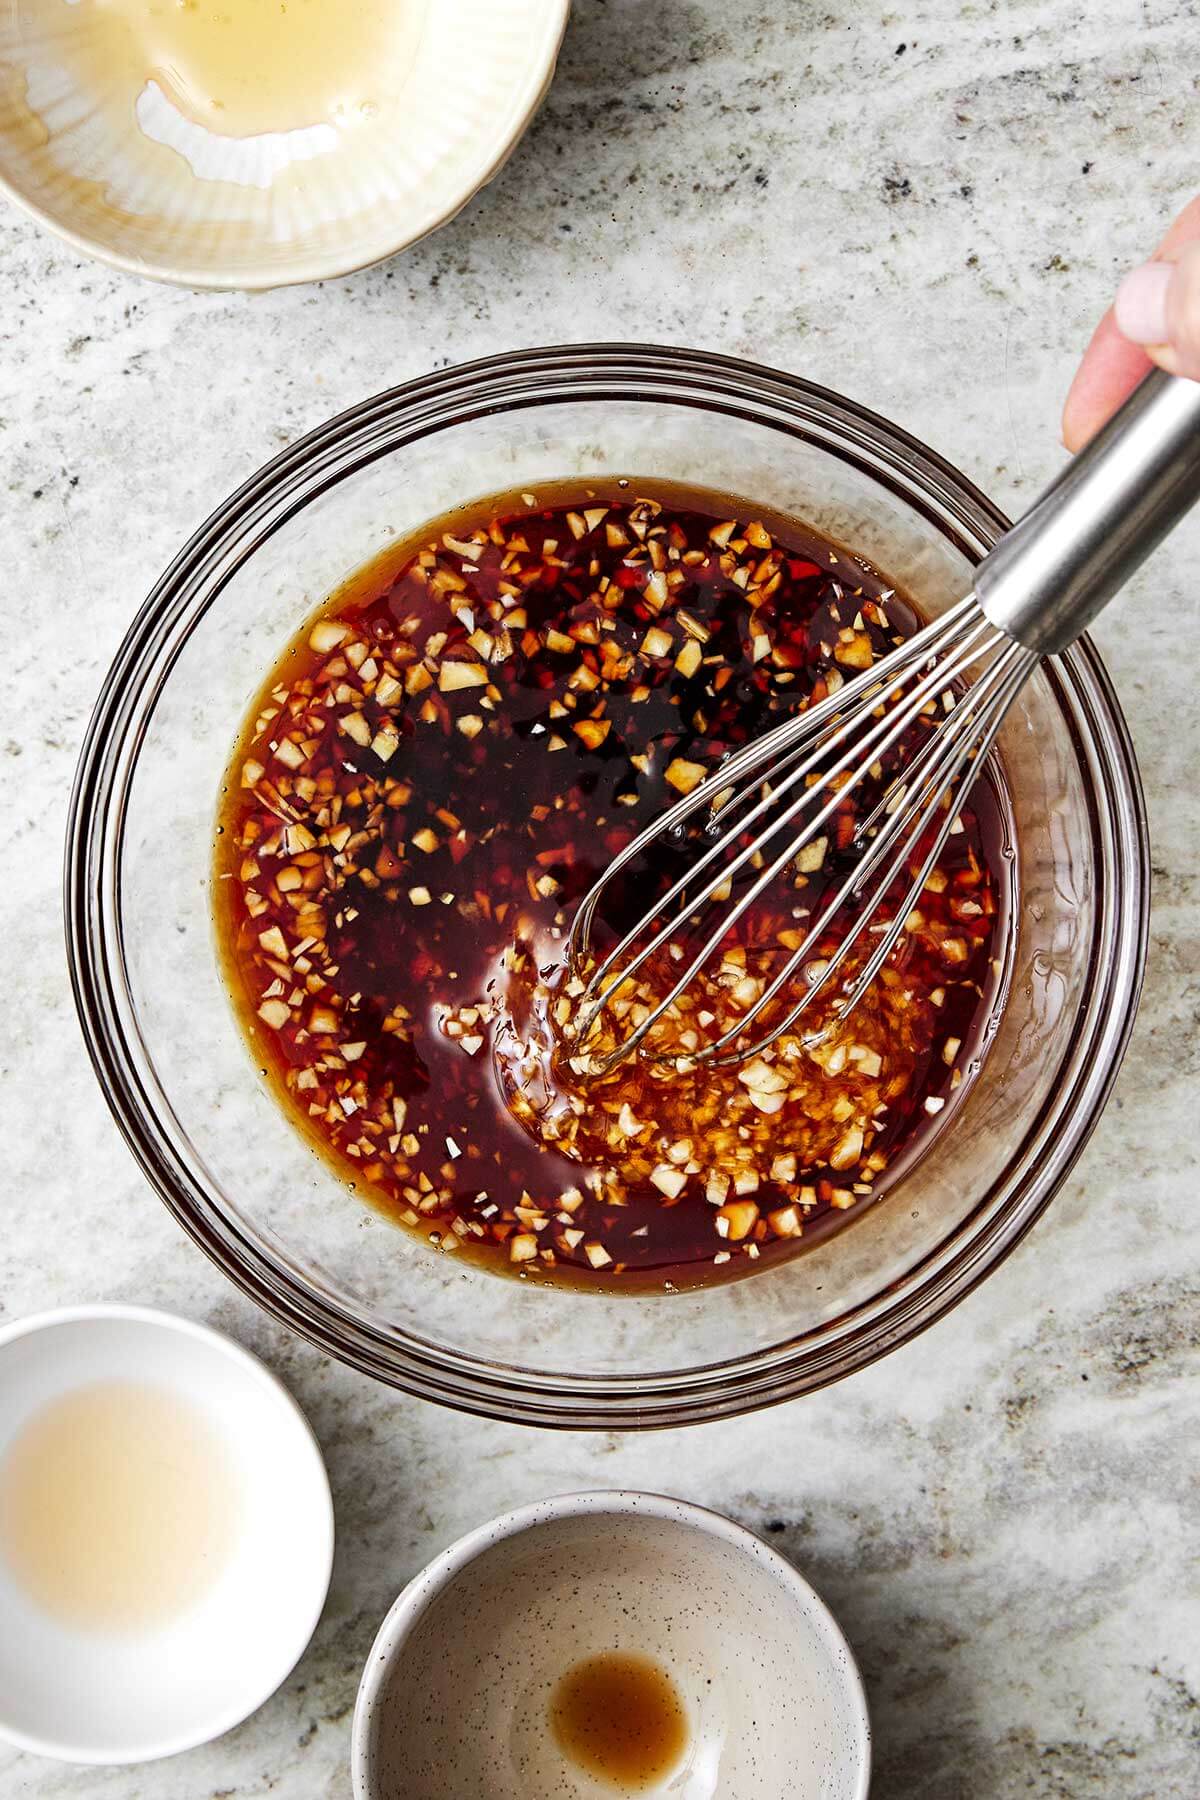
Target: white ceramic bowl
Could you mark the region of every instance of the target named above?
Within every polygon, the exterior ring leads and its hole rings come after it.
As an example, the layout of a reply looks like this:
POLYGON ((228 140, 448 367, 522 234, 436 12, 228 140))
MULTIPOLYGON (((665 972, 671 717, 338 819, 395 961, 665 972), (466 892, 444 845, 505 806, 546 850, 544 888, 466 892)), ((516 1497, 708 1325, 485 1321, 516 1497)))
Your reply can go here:
POLYGON ((343 275, 397 253, 448 220, 503 166, 550 84, 570 0, 405 0, 420 9, 420 36, 404 79, 380 83, 373 115, 344 128, 325 123, 300 130, 223 138, 182 117, 153 82, 125 82, 103 60, 104 75, 89 75, 85 41, 100 16, 89 0, 10 0, 0 7, 0 189, 79 250, 138 274, 204 288, 258 289, 343 275))
POLYGON ((571 1765, 557 1747, 547 1716, 551 1693, 574 1663, 610 1651, 637 1652, 669 1673, 684 1701, 690 1744, 683 1761, 656 1786, 636 1791, 692 1800, 866 1800, 870 1771, 869 1723, 862 1684, 851 1652, 828 1608, 785 1559, 744 1528, 694 1505, 649 1493, 605 1491, 557 1497, 504 1515, 451 1545, 407 1586, 384 1621, 364 1670, 354 1719, 352 1762, 355 1800, 601 1800, 615 1789, 571 1765))
POLYGON ((292 1397, 258 1360, 219 1333, 169 1314, 132 1307, 93 1305, 37 1315, 0 1329, 0 1457, 26 1423, 50 1403, 93 1383, 148 1383, 177 1395, 201 1415, 220 1442, 237 1479, 240 1503, 227 1561, 210 1589, 171 1623, 138 1635, 110 1635, 66 1625, 34 1604, 0 1554, 0 1735, 26 1750, 79 1763, 127 1763, 165 1756, 212 1739, 240 1722, 266 1700, 290 1672, 316 1627, 328 1589, 333 1553, 333 1512, 327 1476, 315 1437, 292 1397))

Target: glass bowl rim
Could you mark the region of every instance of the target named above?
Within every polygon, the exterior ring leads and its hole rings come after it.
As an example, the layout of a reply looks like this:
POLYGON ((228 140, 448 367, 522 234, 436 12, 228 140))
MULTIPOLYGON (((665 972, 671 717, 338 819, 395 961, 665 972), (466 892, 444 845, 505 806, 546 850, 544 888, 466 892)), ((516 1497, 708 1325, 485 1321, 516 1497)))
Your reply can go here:
POLYGON ((984 1279, 1025 1235, 1065 1180, 1100 1116, 1129 1038, 1142 984, 1149 924, 1149 849, 1144 800, 1129 732, 1100 657, 1086 636, 1043 669, 1081 759, 1100 865, 1099 898, 1090 969, 1059 1087, 1027 1124, 1021 1145, 966 1219, 894 1283, 839 1317, 776 1344, 716 1363, 655 1373, 567 1373, 502 1363, 379 1324, 316 1289, 221 1209, 183 1159, 177 1134, 155 1104, 156 1080, 125 979, 119 880, 127 793, 153 708, 182 646, 235 572, 274 531, 321 493, 404 443, 484 414, 564 401, 658 399, 736 415, 830 449, 929 518, 969 559, 977 559, 1009 525, 1004 515, 945 459, 879 415, 802 377, 720 354, 656 345, 575 344, 497 354, 423 376, 369 398, 321 424, 265 464, 210 515, 173 559, 134 618, 105 678, 85 735, 69 804, 64 875, 64 905, 69 972, 85 1043, 107 1103, 143 1172, 182 1226, 229 1277, 264 1309, 327 1353, 410 1394, 484 1416, 569 1429, 668 1426, 730 1416, 810 1392, 875 1360, 931 1325, 984 1279))

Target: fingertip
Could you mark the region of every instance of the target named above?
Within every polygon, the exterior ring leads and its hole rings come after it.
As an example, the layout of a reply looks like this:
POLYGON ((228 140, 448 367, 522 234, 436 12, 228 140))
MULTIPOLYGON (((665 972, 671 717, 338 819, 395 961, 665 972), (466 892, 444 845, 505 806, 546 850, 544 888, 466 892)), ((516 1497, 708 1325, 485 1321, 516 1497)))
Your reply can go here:
POLYGON ((1060 423, 1060 441, 1065 448, 1074 455, 1085 440, 1081 437, 1082 423, 1078 416, 1078 404, 1075 398, 1076 379, 1072 383, 1063 406, 1060 423))
POLYGON ((1168 296, 1175 273, 1174 265, 1157 260, 1131 270, 1121 282, 1114 300, 1113 314, 1121 334, 1132 343, 1144 346, 1159 346, 1169 341, 1168 296))
POLYGON ((1061 428, 1062 442, 1074 454, 1089 441, 1148 372, 1151 362, 1145 351, 1121 335, 1111 309, 1100 322, 1072 382, 1064 404, 1061 428))
POLYGON ((1081 390, 1084 385, 1082 379, 1083 372, 1082 365, 1077 370, 1064 401, 1060 425, 1061 440, 1065 448, 1073 454, 1081 448, 1087 437, 1087 423, 1090 407, 1086 396, 1081 390))

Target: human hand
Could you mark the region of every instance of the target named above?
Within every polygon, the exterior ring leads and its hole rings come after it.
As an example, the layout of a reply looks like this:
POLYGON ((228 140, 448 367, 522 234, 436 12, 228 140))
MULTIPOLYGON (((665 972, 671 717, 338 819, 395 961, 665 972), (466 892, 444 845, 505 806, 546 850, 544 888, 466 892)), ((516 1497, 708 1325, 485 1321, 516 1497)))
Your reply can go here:
POLYGON ((1132 271, 1120 285, 1114 303, 1096 329, 1071 386, 1063 411, 1062 436, 1067 448, 1077 452, 1106 421, 1154 363, 1172 373, 1200 380, 1200 195, 1186 206, 1167 232, 1152 261, 1132 271))

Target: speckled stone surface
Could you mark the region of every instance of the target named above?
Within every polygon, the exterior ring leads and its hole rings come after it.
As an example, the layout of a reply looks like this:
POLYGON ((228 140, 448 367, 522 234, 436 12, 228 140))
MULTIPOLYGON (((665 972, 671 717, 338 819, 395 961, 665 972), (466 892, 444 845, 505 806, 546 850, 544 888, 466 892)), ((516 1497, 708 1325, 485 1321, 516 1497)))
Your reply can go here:
POLYGON ((1199 1503, 1194 1458, 1200 1409, 1196 1132, 1200 715, 1195 702, 1200 521, 1179 536, 1097 630, 1129 717, 1146 779, 1157 881, 1147 991, 1133 1045, 1103 1124, 1049 1215, 999 1272, 942 1325, 840 1388, 767 1416, 654 1438, 550 1436, 458 1418, 375 1387, 280 1331, 219 1278, 148 1191, 113 1129, 83 1052, 65 976, 59 919, 60 843, 75 753, 94 692, 133 609, 190 529, 268 454, 350 401, 434 366, 506 347, 591 336, 654 339, 746 353, 840 387, 921 435, 1014 510, 1058 464, 1057 413, 1076 355, 1117 280, 1196 185, 1200 10, 1191 1, 927 0, 891 12, 876 1, 577 0, 559 75, 538 122, 497 181, 447 230, 393 263, 345 282, 252 299, 148 287, 84 261, 11 211, 0 214, 0 439, 6 651, 0 959, 6 1008, 0 1065, 6 1179, 0 1298, 4 1317, 87 1297, 149 1301, 212 1321, 264 1355, 306 1406, 329 1460, 341 1536, 330 1602, 309 1654, 271 1703, 221 1743, 145 1770, 75 1771, 0 1750, 0 1800, 347 1799, 350 1714, 361 1662, 396 1591, 430 1555, 493 1511, 575 1486, 665 1487, 768 1532, 833 1605, 862 1663, 873 1711, 879 1800, 1184 1800, 1200 1787, 1199 1503))

